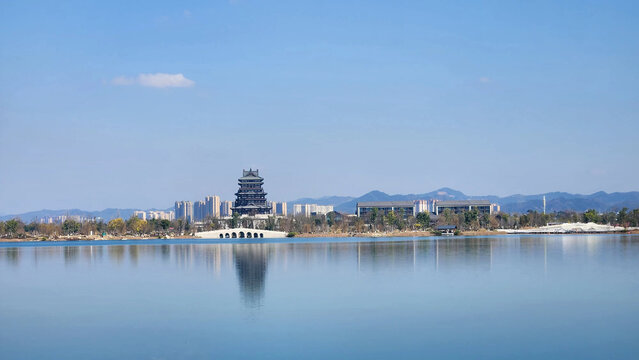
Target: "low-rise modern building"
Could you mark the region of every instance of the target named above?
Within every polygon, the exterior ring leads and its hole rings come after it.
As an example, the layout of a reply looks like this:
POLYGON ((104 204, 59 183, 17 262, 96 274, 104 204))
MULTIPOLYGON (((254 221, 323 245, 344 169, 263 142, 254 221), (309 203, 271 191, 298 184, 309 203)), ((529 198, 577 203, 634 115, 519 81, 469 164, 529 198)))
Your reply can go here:
POLYGON ((456 214, 461 212, 468 211, 477 210, 481 214, 491 214, 493 210, 493 204, 488 200, 458 200, 454 201, 439 201, 435 203, 435 215, 438 215, 442 213, 447 209, 456 214))
POLYGON ((147 211, 147 216, 149 220, 153 219, 160 220, 168 220, 170 221, 174 219, 174 212, 172 211, 147 211))
POLYGON ((375 208, 380 215, 386 215, 392 211, 398 214, 403 213, 405 217, 412 216, 416 216, 415 205, 415 201, 376 201, 374 202, 358 202, 357 205, 356 213, 358 217, 367 217, 375 208))
POLYGON ((311 207, 311 215, 325 215, 329 213, 330 212, 334 211, 334 206, 332 205, 318 205, 312 204, 311 207))
POLYGON ((303 216, 309 217, 313 215, 325 215, 334 210, 334 206, 332 205, 303 204, 294 204, 293 213, 294 216, 302 215, 303 216))

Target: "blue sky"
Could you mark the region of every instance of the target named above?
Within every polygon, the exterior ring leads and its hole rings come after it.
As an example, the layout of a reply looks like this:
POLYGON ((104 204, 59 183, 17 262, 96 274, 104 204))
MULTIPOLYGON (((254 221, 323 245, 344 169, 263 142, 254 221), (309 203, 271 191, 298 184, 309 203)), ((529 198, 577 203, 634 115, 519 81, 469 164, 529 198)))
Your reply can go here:
POLYGON ((376 189, 391 193, 419 193, 447 186, 473 195, 555 192, 638 191, 639 75, 639 7, 636 2, 542 1, 538 2, 316 1, 234 1, 138 2, 48 2, 2 1, 0 12, 0 213, 14 213, 45 208, 166 208, 178 199, 195 200, 214 193, 231 200, 242 168, 260 168, 270 200, 291 200, 302 196, 357 195, 376 189))

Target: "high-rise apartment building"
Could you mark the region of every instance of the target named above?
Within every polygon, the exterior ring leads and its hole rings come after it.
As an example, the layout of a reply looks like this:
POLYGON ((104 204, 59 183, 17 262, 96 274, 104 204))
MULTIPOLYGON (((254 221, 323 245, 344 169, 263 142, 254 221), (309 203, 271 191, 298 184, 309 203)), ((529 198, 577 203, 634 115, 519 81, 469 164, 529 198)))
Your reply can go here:
POLYGON ((146 212, 144 211, 134 211, 133 215, 143 220, 146 220, 146 212))
POLYGON ((196 201, 193 205, 193 217, 195 221, 203 221, 206 216, 206 203, 203 201, 196 201))
POLYGON ((287 216, 287 203, 285 202, 272 202, 271 205, 272 210, 272 214, 280 216, 287 216))
POLYGON ((186 220, 190 222, 194 222, 194 218, 193 205, 191 201, 175 201, 175 219, 182 219, 186 220))
POLYGON ((293 209, 293 215, 296 216, 302 215, 303 216, 310 216, 310 208, 305 204, 294 204, 293 209))
POLYGON ((206 210, 205 217, 209 217, 218 218, 220 217, 220 208, 221 206, 220 197, 215 195, 216 196, 208 196, 205 198, 206 210))
POLYGON ((223 201, 221 204, 221 216, 223 217, 227 217, 232 216, 232 208, 233 204, 232 201, 223 201))
POLYGON ((185 218, 185 211, 183 202, 179 201, 176 201, 174 206, 174 210, 175 216, 176 219, 185 218))

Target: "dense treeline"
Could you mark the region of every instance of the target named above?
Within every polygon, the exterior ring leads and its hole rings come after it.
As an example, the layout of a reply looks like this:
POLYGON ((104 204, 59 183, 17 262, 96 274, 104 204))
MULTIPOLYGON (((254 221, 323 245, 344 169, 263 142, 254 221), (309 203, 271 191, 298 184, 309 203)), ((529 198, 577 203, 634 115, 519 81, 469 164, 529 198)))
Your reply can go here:
POLYGON ((447 210, 433 219, 428 213, 420 213, 415 217, 393 212, 383 214, 375 209, 365 218, 348 216, 333 212, 326 215, 307 217, 300 216, 279 218, 271 217, 265 220, 256 221, 235 216, 230 219, 221 219, 207 218, 202 224, 192 224, 182 219, 170 221, 153 219, 148 221, 133 217, 127 220, 118 218, 105 222, 100 220, 80 222, 69 219, 61 223, 43 224, 35 222, 24 223, 17 218, 0 223, 0 237, 9 238, 30 238, 53 239, 64 236, 139 236, 162 237, 188 235, 198 231, 205 231, 223 228, 251 227, 295 233, 347 233, 386 232, 412 230, 429 230, 440 225, 455 225, 460 230, 478 230, 511 229, 542 226, 552 223, 592 222, 600 224, 607 224, 625 227, 639 227, 639 209, 630 210, 626 208, 616 212, 597 213, 594 209, 581 213, 568 211, 545 214, 533 211, 523 214, 514 214, 500 213, 489 215, 471 211, 455 214, 447 210))

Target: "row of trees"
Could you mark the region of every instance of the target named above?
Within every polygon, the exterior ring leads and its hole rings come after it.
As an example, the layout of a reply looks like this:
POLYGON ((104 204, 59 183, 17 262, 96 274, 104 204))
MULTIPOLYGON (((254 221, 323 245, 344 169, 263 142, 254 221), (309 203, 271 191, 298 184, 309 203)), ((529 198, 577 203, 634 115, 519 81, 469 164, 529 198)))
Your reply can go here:
POLYGON ((78 235, 101 235, 105 234, 116 235, 142 235, 146 234, 153 235, 167 234, 172 226, 184 228, 181 220, 176 222, 171 222, 167 220, 155 220, 146 221, 132 216, 129 220, 118 218, 105 222, 101 220, 97 221, 91 221, 79 222, 69 219, 61 223, 43 223, 33 222, 25 224, 19 219, 14 219, 4 222, 0 222, 0 237, 16 238, 35 237, 56 238, 61 236, 78 235))
POLYGON ((309 217, 300 216, 279 218, 271 217, 265 220, 257 221, 235 215, 230 219, 222 219, 208 218, 196 226, 182 219, 170 221, 153 219, 148 221, 133 217, 126 220, 119 218, 108 221, 87 221, 81 223, 70 219, 58 224, 24 223, 17 218, 0 223, 0 237, 11 238, 37 237, 50 238, 73 235, 107 235, 121 236, 125 235, 172 236, 190 234, 196 231, 205 231, 223 228, 252 227, 296 233, 355 233, 383 231, 427 230, 439 225, 455 225, 461 230, 537 227, 553 223, 578 222, 591 222, 628 227, 639 227, 639 209, 630 210, 625 208, 620 211, 601 213, 591 210, 581 213, 568 211, 545 214, 534 211, 530 211, 525 214, 481 214, 475 210, 456 214, 446 210, 435 219, 427 213, 420 213, 416 217, 406 216, 401 212, 390 212, 386 214, 375 209, 364 218, 348 216, 334 212, 324 215, 309 217))

